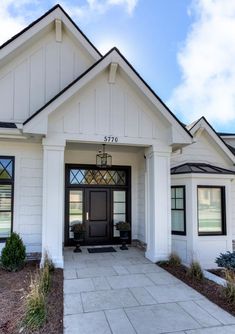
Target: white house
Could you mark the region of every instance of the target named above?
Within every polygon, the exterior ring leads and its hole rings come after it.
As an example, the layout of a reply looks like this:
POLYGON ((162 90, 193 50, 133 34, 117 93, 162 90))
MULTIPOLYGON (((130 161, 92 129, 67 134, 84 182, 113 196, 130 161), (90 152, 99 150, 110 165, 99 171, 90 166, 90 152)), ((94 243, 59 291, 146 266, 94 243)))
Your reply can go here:
POLYGON ((131 239, 146 245, 146 257, 153 261, 164 259, 173 251, 178 252, 185 263, 197 258, 206 267, 214 267, 214 259, 221 252, 232 249, 232 242, 235 238, 235 167, 235 136, 216 133, 204 118, 187 127, 177 119, 116 48, 112 49, 103 57, 61 7, 57 5, 0 47, 0 250, 13 229, 20 234, 29 253, 49 253, 57 267, 63 267, 63 248, 73 244, 73 234, 70 227, 79 220, 86 225, 85 245, 113 244, 120 243, 119 234, 114 225, 121 220, 131 222, 131 239), (96 158, 103 144, 107 153, 112 156, 112 165, 97 166, 96 158))

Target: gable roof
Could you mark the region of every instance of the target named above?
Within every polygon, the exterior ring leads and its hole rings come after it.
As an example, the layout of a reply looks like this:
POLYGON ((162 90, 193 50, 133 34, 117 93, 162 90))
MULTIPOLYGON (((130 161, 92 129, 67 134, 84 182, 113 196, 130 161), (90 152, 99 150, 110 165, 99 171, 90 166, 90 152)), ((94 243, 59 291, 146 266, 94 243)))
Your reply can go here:
POLYGON ((166 117, 171 123, 175 123, 180 129, 188 138, 191 144, 192 137, 191 133, 188 131, 178 119, 165 104, 134 68, 121 53, 115 46, 100 59, 88 69, 66 87, 37 111, 26 120, 23 124, 25 126, 41 113, 45 112, 46 109, 53 108, 53 104, 55 104, 54 110, 61 104, 62 104, 69 94, 73 95, 76 91, 76 87, 84 80, 89 76, 95 75, 100 72, 105 68, 112 62, 115 62, 119 64, 125 72, 129 72, 133 80, 141 90, 146 90, 147 94, 153 99, 161 106, 164 111, 166 117), (61 102, 59 101, 61 98, 61 102))
POLYGON ((230 170, 226 169, 216 166, 204 163, 185 163, 171 168, 171 173, 172 175, 183 174, 195 173, 202 174, 235 174, 235 171, 230 170))
MULTIPOLYGON (((98 59, 103 56, 102 55, 94 45, 81 30, 71 18, 59 4, 57 4, 40 17, 34 21, 21 31, 2 44, 0 47, 0 60, 5 57, 7 56, 8 52, 6 51, 7 47, 11 46, 22 37, 24 36, 27 41, 29 38, 33 36, 25 36, 26 34, 30 32, 33 28, 40 24, 44 20, 45 20, 53 13, 57 11, 59 12, 61 17, 63 21, 67 19, 68 23, 72 26, 81 37, 84 41, 92 50, 93 56, 95 56, 97 60, 98 59), (2 52, 4 51, 5 53, 2 52)), ((56 18, 52 16, 50 22, 45 22, 46 26, 56 18)), ((25 41, 19 41, 18 45, 16 45, 16 49, 17 48, 25 41)), ((39 32, 42 28, 43 27, 39 27, 39 32)))
POLYGON ((214 140, 227 155, 234 164, 235 162, 235 158, 234 151, 219 135, 206 119, 204 116, 203 116, 191 125, 189 125, 189 129, 192 134, 198 129, 196 128, 202 127, 202 124, 207 130, 207 131, 211 136, 214 140))

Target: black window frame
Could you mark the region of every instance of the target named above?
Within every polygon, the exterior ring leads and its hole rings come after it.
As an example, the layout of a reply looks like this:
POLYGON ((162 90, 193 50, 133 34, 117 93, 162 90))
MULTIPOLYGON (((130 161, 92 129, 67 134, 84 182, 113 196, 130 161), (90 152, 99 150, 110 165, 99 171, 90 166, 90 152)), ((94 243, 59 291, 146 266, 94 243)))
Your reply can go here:
MULTIPOLYGON (((11 212, 11 226, 10 233, 14 232, 13 231, 13 225, 14 207, 14 192, 15 174, 15 157, 13 156, 5 156, 1 155, 0 157, 0 161, 2 159, 8 159, 12 160, 12 175, 11 179, 0 179, 0 185, 11 185, 11 211, 7 210, 3 210, 2 212, 11 212)), ((0 243, 2 243, 6 241, 8 239, 0 236, 0 243)))
POLYGON ((226 218, 226 187, 224 186, 218 185, 197 185, 197 219, 198 227, 197 225, 198 231, 198 236, 220 236, 227 235, 226 218), (216 189, 220 189, 221 191, 221 224, 222 224, 221 228, 221 232, 200 232, 199 229, 199 198, 198 189, 201 189, 199 188, 216 189))
MULTIPOLYGON (((171 209, 171 213, 172 211, 172 210, 177 211, 184 211, 184 216, 183 214, 184 222, 184 230, 182 231, 178 231, 172 230, 172 223, 171 226, 171 234, 176 235, 181 235, 186 236, 186 189, 185 185, 180 185, 174 186, 175 185, 171 186, 171 191, 174 187, 174 189, 179 188, 183 189, 183 209, 172 209, 172 206, 171 209)), ((177 198, 172 198, 172 195, 171 197, 171 201, 172 203, 172 199, 176 200, 177 198)))

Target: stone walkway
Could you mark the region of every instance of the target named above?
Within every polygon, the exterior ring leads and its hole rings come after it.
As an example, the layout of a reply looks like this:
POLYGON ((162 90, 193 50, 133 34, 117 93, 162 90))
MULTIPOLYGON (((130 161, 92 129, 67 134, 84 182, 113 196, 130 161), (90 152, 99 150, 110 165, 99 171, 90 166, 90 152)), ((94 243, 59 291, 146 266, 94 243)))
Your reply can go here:
POLYGON ((89 254, 85 247, 82 253, 73 253, 71 249, 66 249, 64 253, 65 260, 64 279, 64 334, 71 334, 152 334, 162 333, 195 334, 235 334, 235 318, 224 311, 197 292, 145 258, 143 252, 135 248, 131 248, 127 251, 122 251, 117 247, 115 253, 89 254))

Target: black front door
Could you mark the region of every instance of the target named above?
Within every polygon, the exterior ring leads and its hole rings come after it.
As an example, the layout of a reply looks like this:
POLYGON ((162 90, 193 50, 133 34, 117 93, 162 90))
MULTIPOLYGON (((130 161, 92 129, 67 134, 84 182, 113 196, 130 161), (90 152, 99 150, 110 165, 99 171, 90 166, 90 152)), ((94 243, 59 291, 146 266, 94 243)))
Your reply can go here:
POLYGON ((119 231, 116 230, 115 225, 120 221, 127 221, 131 223, 130 211, 130 168, 117 166, 106 170, 98 169, 93 166, 66 165, 65 216, 65 238, 64 242, 65 246, 74 245, 73 234, 70 227, 77 223, 83 223, 85 227, 84 245, 89 245, 108 244, 120 242, 119 237, 119 231))
POLYGON ((85 211, 86 239, 85 237, 87 243, 95 244, 105 243, 109 241, 110 237, 110 223, 111 219, 110 214, 110 189, 95 188, 91 189, 86 187, 85 192, 85 201, 84 205, 85 211))

